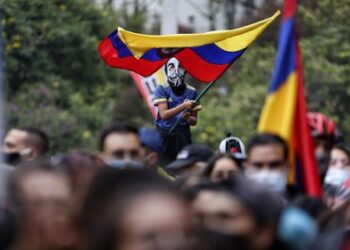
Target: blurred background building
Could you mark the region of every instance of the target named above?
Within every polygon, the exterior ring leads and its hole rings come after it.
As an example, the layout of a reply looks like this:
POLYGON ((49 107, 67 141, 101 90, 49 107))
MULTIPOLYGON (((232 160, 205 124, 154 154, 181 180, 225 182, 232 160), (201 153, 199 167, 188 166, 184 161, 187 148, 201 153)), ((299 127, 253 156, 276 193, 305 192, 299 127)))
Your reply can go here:
MULTIPOLYGON (((148 13, 149 27, 162 16, 162 13, 166 13, 164 21, 165 20, 169 21, 174 16, 179 33, 192 33, 205 32, 211 30, 229 29, 238 26, 242 18, 250 18, 255 15, 255 10, 261 7, 266 0, 153 0, 149 1, 125 0, 94 0, 101 5, 111 5, 115 9, 127 8, 131 13, 136 4, 147 5, 148 13)), ((171 22, 167 22, 167 25, 172 25, 171 22)))

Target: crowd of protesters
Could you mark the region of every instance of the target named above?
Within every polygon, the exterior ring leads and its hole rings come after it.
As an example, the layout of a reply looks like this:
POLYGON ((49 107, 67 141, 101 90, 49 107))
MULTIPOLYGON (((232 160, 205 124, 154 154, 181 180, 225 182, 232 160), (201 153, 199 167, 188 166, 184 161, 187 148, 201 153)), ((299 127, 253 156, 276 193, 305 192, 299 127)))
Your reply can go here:
POLYGON ((2 147, 4 162, 0 169, 2 176, 0 218, 0 249, 29 250, 54 250, 69 249, 86 250, 221 250, 246 249, 251 250, 288 249, 292 250, 315 249, 350 249, 350 237, 348 233, 350 222, 350 152, 344 144, 340 144, 334 128, 328 128, 330 121, 320 113, 309 119, 316 145, 315 153, 319 163, 319 177, 323 187, 323 197, 308 197, 301 188, 288 183, 289 149, 285 141, 276 135, 267 133, 253 135, 245 146, 239 138, 232 136, 225 138, 214 149, 204 144, 190 144, 183 147, 173 161, 163 161, 162 135, 154 128, 137 128, 121 122, 116 122, 102 130, 98 144, 99 152, 72 151, 66 154, 50 155, 48 136, 39 129, 28 127, 10 129, 4 138, 2 147))
POLYGON ((350 249, 350 153, 337 134, 334 122, 319 113, 310 113, 308 118, 315 144, 315 153, 309 157, 317 157, 319 178, 323 188, 323 197, 310 197, 303 192, 302 183, 296 179, 291 183, 288 176, 293 167, 290 163, 290 148, 282 138, 274 134, 263 133, 252 135, 246 145, 238 137, 228 136, 212 148, 204 144, 192 144, 190 126, 196 125, 201 106, 197 99, 197 92, 184 82, 186 72, 176 59, 170 59, 166 65, 167 84, 158 86, 154 95, 154 103, 158 110, 155 129, 142 127, 138 128, 122 122, 115 122, 101 131, 98 147, 99 152, 88 152, 76 149, 65 154, 51 155, 49 137, 41 129, 30 127, 10 128, 2 143, 2 161, 0 169, 0 249, 19 250, 241 250, 317 250, 350 249))

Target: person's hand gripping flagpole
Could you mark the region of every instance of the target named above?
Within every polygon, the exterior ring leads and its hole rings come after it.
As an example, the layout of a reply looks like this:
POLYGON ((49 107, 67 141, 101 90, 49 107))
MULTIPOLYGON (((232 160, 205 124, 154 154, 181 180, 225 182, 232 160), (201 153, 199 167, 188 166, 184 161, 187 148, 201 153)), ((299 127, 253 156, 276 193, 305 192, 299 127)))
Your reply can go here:
MULTIPOLYGON (((210 83, 202 90, 194 101, 194 102, 198 104, 200 100, 206 93, 215 83, 217 81, 213 81, 210 83)), ((186 112, 188 112, 188 110, 186 110, 182 112, 180 116, 174 124, 170 129, 169 132, 173 132, 173 131, 181 121, 182 119, 182 115, 186 112)))

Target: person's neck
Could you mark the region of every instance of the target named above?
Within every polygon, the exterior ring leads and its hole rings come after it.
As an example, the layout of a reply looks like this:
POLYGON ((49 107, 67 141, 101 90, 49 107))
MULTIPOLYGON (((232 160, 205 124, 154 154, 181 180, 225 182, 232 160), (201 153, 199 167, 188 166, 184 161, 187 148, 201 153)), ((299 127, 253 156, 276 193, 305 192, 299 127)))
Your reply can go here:
POLYGON ((170 85, 170 86, 172 90, 175 94, 175 95, 179 96, 183 94, 186 89, 186 84, 184 83, 179 86, 178 87, 174 87, 170 85))
POLYGON ((28 228, 20 228, 18 232, 17 236, 14 241, 13 247, 10 249, 15 250, 61 250, 65 248, 59 247, 55 247, 51 245, 51 247, 49 244, 45 244, 45 240, 43 240, 37 228, 35 228, 31 230, 28 228))

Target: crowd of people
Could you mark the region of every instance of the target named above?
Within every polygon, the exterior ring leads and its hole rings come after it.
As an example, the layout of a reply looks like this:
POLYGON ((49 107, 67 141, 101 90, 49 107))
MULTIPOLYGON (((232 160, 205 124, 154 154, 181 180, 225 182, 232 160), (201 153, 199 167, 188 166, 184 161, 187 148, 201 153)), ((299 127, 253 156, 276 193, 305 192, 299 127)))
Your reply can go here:
POLYGON ((287 181, 290 170, 290 148, 282 138, 273 133, 259 133, 251 137, 246 145, 237 137, 229 135, 213 148, 205 144, 192 143, 190 126, 196 125, 201 108, 196 90, 184 82, 186 72, 176 59, 171 59, 166 63, 167 84, 159 85, 155 92, 154 104, 159 109, 154 128, 138 128, 122 122, 115 122, 101 131, 97 152, 88 152, 77 149, 64 154, 51 155, 49 138, 42 130, 32 127, 18 127, 9 130, 2 143, 2 163, 0 169, 0 249, 15 250, 236 250, 321 250, 350 249, 350 153, 336 132, 335 123, 320 113, 310 113, 308 118, 315 145, 315 155, 309 155, 317 158, 319 178, 323 188, 323 197, 309 197, 303 192, 302 183, 287 181))
POLYGON ((287 184, 289 146, 277 135, 265 133, 253 135, 245 146, 238 137, 231 136, 224 138, 214 149, 204 144, 189 144, 181 149, 172 161, 165 161, 161 158, 163 151, 161 134, 155 129, 143 127, 139 129, 126 123, 116 122, 102 130, 98 144, 99 152, 72 151, 66 154, 50 155, 48 136, 38 128, 11 128, 3 140, 3 153, 4 163, 1 167, 2 182, 1 191, 0 236, 0 249, 31 250, 64 249, 129 250, 199 250, 250 249, 254 250, 283 249, 299 250, 308 249, 350 249, 348 229, 350 224, 350 152, 344 144, 340 144, 333 130, 324 130, 328 123, 321 116, 319 123, 323 123, 319 128, 314 124, 315 151, 319 163, 320 177, 324 190, 323 197, 310 197, 305 195, 300 188, 287 184))

